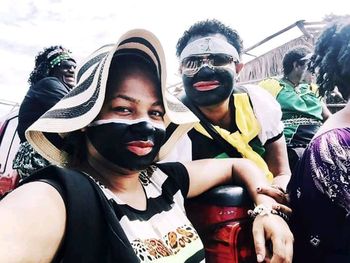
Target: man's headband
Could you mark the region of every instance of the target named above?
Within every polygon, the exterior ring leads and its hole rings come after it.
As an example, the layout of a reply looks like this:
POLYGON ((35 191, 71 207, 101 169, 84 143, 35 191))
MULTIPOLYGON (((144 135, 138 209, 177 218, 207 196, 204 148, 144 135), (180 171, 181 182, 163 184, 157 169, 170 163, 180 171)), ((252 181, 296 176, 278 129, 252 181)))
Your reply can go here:
POLYGON ((239 55, 236 48, 223 39, 215 37, 205 37, 198 39, 188 44, 183 50, 180 55, 180 59, 181 63, 185 58, 192 56, 210 53, 211 54, 226 54, 231 55, 234 59, 234 61, 240 61, 239 55))

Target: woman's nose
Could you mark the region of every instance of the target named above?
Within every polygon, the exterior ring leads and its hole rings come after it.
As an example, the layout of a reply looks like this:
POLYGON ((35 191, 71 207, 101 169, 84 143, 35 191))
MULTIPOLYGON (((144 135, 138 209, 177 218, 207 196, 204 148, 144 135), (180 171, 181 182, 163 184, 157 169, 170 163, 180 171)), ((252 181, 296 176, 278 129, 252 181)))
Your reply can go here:
POLYGON ((155 128, 150 122, 146 121, 143 121, 138 123, 130 125, 130 130, 133 132, 141 134, 146 136, 154 133, 155 129, 155 128))

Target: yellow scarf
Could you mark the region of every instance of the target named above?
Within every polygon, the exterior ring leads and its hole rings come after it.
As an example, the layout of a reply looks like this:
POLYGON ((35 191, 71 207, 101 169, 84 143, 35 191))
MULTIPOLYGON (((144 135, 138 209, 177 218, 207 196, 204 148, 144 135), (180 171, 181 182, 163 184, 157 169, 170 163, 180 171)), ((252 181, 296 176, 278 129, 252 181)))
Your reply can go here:
MULTIPOLYGON (((263 170, 269 180, 272 181, 273 177, 272 173, 270 172, 266 163, 262 157, 252 149, 252 148, 248 143, 259 134, 260 129, 260 125, 257 120, 255 116, 252 108, 249 101, 248 95, 244 93, 241 94, 235 94, 234 97, 235 113, 236 123, 239 130, 233 133, 231 133, 225 129, 221 128, 218 126, 212 125, 215 129, 221 136, 241 153, 243 157, 251 160, 259 167, 263 170)), ((194 127, 197 131, 206 136, 212 139, 212 138, 201 124, 197 123, 194 127)))

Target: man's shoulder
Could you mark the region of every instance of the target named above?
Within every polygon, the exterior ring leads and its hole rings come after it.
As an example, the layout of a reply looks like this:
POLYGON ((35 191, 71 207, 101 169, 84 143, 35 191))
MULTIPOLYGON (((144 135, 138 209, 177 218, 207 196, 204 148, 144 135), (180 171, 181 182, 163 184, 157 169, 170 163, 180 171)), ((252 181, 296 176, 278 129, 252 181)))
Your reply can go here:
POLYGON ((234 89, 237 89, 237 93, 236 91, 235 94, 239 94, 246 93, 254 105, 253 101, 263 101, 268 102, 272 101, 274 104, 275 100, 275 99, 270 92, 258 85, 254 84, 245 84, 234 89))

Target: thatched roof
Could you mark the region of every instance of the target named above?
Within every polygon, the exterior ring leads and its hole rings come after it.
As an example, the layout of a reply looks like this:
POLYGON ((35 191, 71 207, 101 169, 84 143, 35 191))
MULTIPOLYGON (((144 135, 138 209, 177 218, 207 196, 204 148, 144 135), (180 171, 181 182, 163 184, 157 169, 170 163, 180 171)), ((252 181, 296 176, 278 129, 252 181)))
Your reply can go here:
POLYGON ((301 36, 297 38, 286 43, 281 46, 275 48, 267 53, 256 58, 245 64, 244 68, 241 72, 239 81, 242 83, 248 83, 257 82, 271 76, 277 76, 282 75, 282 62, 284 54, 294 47, 302 45, 303 46, 308 46, 312 49, 313 44, 311 39, 305 36, 301 36))
POLYGON ((255 56, 255 58, 246 63, 240 74, 240 78, 239 79, 240 83, 255 83, 268 77, 274 76, 278 76, 282 74, 282 62, 284 54, 289 50, 294 47, 302 45, 312 48, 321 30, 324 26, 326 22, 306 22, 301 20, 264 39, 251 47, 244 50, 244 53, 251 56, 255 56), (296 28, 300 29, 299 36, 285 43, 270 50, 264 54, 254 55, 255 50, 259 47, 277 37, 281 37, 289 31, 296 28))

